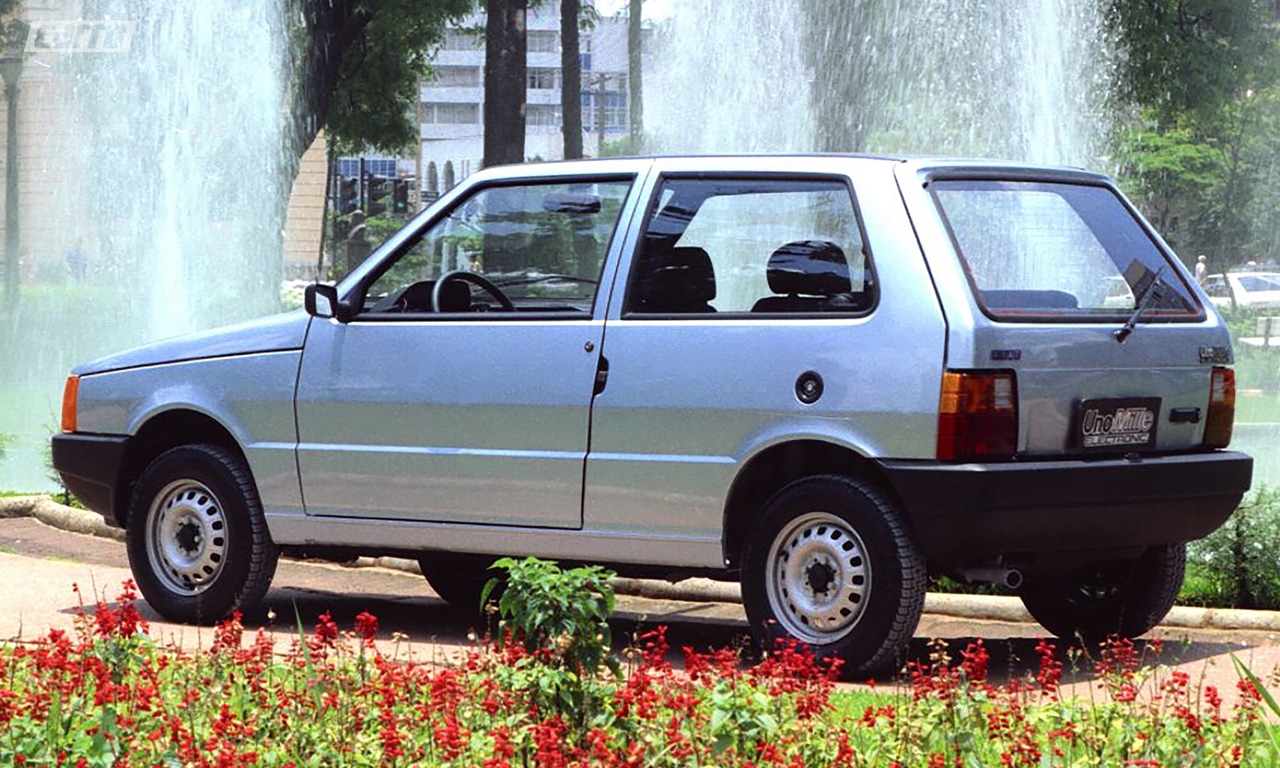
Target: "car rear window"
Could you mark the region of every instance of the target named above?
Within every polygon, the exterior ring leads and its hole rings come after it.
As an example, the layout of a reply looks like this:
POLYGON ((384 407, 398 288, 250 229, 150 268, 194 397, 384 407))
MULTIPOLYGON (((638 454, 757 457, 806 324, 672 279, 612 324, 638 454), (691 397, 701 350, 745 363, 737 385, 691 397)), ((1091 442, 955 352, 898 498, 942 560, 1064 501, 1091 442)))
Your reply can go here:
POLYGON ((1106 322, 1126 318, 1146 301, 1141 321, 1189 320, 1201 317, 1202 312, 1191 288, 1119 197, 1106 187, 1069 183, 978 180, 937 180, 930 186, 983 312, 996 319, 1010 321, 1068 320, 1106 322))

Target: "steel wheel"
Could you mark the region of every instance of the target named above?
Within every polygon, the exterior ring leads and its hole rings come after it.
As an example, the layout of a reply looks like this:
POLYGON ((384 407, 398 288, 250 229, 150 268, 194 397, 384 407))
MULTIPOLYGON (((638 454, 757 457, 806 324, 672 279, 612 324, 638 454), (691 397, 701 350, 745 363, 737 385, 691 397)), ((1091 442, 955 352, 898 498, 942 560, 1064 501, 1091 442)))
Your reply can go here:
POLYGON ((743 603, 752 632, 761 650, 772 651, 779 642, 802 642, 821 658, 842 658, 847 673, 857 674, 894 668, 918 623, 924 599, 926 567, 892 501, 880 489, 862 479, 836 475, 817 475, 797 480, 775 493, 764 506, 745 543, 742 565, 743 603))
POLYGON ((225 447, 209 444, 177 446, 152 459, 134 484, 125 535, 130 565, 141 593, 155 610, 168 620, 212 624, 239 610, 250 614, 266 592, 276 567, 278 552, 267 529, 255 484, 242 458, 225 447))
POLYGON ((863 612, 871 586, 871 573, 864 542, 845 521, 829 513, 813 512, 796 519, 775 538, 769 553, 771 576, 767 584, 769 601, 779 621, 790 635, 810 644, 825 644, 839 639, 852 630, 863 612))
POLYGON ((153 571, 168 589, 180 594, 193 595, 203 592, 217 578, 225 562, 227 542, 226 523, 221 504, 213 493, 203 484, 191 479, 182 479, 170 483, 157 495, 148 512, 147 552, 153 571))

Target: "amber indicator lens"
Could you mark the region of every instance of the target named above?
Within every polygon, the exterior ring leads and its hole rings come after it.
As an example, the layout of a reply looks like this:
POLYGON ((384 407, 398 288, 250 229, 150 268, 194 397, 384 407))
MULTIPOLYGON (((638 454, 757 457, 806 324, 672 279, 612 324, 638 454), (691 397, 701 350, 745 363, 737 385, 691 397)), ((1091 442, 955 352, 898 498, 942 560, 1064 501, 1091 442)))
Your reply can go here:
POLYGON ((1211 373, 1208 411, 1205 426, 1203 444, 1210 448, 1225 448, 1229 445, 1233 431, 1236 390, 1234 371, 1228 368, 1214 367, 1211 373))
POLYGON ((977 371, 967 372, 949 371, 944 373, 940 406, 937 454, 938 460, 955 461, 1011 457, 1016 452, 1017 432, 1017 402, 1015 374, 1011 371, 977 371))
POLYGON ((77 406, 79 382, 79 376, 72 375, 67 378, 64 389, 61 414, 61 430, 66 433, 75 432, 77 427, 77 406))

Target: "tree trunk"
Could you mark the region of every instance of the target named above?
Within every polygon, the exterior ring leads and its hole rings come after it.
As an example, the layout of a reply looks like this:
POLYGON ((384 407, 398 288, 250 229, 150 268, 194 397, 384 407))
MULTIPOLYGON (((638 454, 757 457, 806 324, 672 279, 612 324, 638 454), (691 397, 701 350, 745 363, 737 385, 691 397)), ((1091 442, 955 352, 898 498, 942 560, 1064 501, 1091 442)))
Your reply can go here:
POLYGON ((644 139, 642 81, 642 56, 643 52, 642 21, 642 0, 629 0, 628 47, 631 152, 635 155, 643 151, 644 139))
POLYGON ((527 79, 527 55, 526 16, 528 0, 486 0, 486 57, 484 73, 485 100, 483 113, 484 135, 483 166, 523 162, 525 152, 525 110, 527 79))
POLYGON ((580 0, 561 0, 561 30, 562 46, 561 59, 562 81, 561 93, 562 129, 565 159, 579 159, 583 157, 582 118, 582 100, 579 20, 581 5, 580 0))

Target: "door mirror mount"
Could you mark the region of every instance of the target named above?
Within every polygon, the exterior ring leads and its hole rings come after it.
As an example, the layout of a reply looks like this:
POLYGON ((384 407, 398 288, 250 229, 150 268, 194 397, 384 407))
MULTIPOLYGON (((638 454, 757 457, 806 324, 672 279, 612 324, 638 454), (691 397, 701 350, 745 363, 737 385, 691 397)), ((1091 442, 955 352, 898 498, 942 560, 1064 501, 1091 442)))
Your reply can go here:
POLYGON ((351 319, 352 313, 350 308, 340 300, 335 285, 316 283, 307 286, 304 293, 304 303, 305 309, 309 315, 319 318, 332 318, 341 323, 346 323, 351 319))

